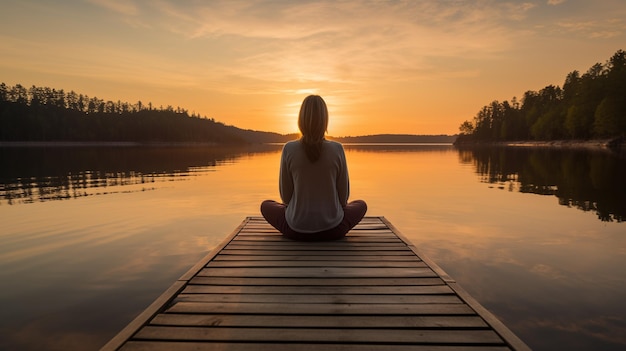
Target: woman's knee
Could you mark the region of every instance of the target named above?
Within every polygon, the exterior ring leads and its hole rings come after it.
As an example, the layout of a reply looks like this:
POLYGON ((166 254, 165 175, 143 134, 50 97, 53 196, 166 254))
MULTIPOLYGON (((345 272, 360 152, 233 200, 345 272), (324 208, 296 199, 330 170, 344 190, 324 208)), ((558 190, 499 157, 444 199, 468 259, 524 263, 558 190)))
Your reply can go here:
POLYGON ((274 209, 278 203, 276 201, 272 200, 266 200, 262 202, 260 206, 260 210, 261 212, 264 216, 269 213, 273 211, 271 210, 274 209))
POLYGON ((272 201, 273 200, 265 200, 263 201, 262 201, 260 205, 260 209, 262 210, 266 207, 268 203, 272 201))
POLYGON ((361 200, 355 200, 351 202, 350 202, 347 207, 348 207, 353 211, 363 217, 367 211, 367 205, 365 201, 361 200))

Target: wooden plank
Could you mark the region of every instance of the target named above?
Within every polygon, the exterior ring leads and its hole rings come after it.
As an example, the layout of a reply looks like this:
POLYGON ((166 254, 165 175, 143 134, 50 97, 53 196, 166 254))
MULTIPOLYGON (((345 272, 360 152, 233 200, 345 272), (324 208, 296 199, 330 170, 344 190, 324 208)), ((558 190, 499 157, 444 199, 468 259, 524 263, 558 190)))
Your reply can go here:
MULTIPOLYGON (((364 231, 388 231, 390 230, 381 220, 377 223, 361 224, 360 222, 356 227, 349 231, 348 235, 355 232, 364 231)), ((265 225, 259 224, 249 220, 247 226, 242 230, 248 231, 252 231, 257 230, 267 232, 271 232, 278 233, 280 232, 270 225, 266 223, 265 225)))
POLYGON ((274 245, 297 246, 316 246, 347 247, 351 248, 355 246, 373 246, 378 244, 385 246, 394 246, 399 247, 406 246, 406 244, 396 237, 389 237, 385 238, 360 236, 361 237, 347 237, 342 240, 327 242, 301 242, 287 239, 283 237, 257 236, 247 235, 249 236, 237 236, 231 243, 235 245, 242 245, 246 244, 251 245, 274 245), (268 239, 273 239, 271 240, 258 240, 261 238, 268 239))
POLYGON ((423 261, 391 261, 387 262, 365 261, 290 261, 287 263, 282 260, 274 261, 262 260, 260 261, 212 261, 205 267, 212 268, 245 267, 345 267, 362 268, 366 267, 377 268, 395 268, 418 267, 424 268, 428 267, 423 261))
MULTIPOLYGON (((398 237, 392 231, 361 231, 357 232, 351 232, 342 239, 333 241, 335 243, 349 243, 363 240, 367 241, 384 240, 398 240, 398 237)), ((296 243, 302 243, 302 242, 289 239, 276 232, 269 232, 263 233, 256 231, 243 231, 238 237, 242 240, 255 240, 259 238, 264 238, 271 241, 280 241, 296 243)), ((319 243, 324 243, 324 241, 320 241, 319 243)), ((307 242, 310 244, 316 242, 307 242)))
MULTIPOLYGON (((367 232, 352 232, 340 241, 343 242, 366 241, 389 240, 394 242, 398 242, 398 238, 390 231, 380 232, 365 231, 367 232)), ((277 232, 269 232, 249 231, 251 232, 244 231, 237 236, 236 240, 280 241, 283 242, 297 242, 293 240, 286 238, 277 232)))
POLYGON ((251 244, 247 245, 240 245, 236 243, 231 243, 228 247, 229 250, 284 250, 293 252, 302 251, 313 251, 317 250, 322 251, 346 251, 350 250, 367 251, 377 251, 381 250, 390 251, 403 251, 408 253, 412 252, 406 246, 405 244, 381 244, 359 245, 331 245, 315 244, 303 245, 299 243, 294 244, 290 242, 283 245, 279 244, 261 245, 255 245, 251 244))
POLYGON ((213 260, 213 262, 220 261, 293 261, 324 261, 331 260, 335 262, 340 261, 361 261, 391 262, 395 261, 406 262, 421 262, 421 259, 413 255, 391 256, 385 256, 384 261, 381 261, 381 257, 373 255, 345 256, 335 255, 331 256, 321 255, 278 255, 274 256, 252 255, 234 255, 218 254, 213 260))
POLYGON ((463 303, 456 295, 394 295, 392 300, 388 295, 381 295, 373 294, 369 295, 359 294, 317 294, 314 289, 310 289, 308 294, 265 294, 261 293, 257 294, 250 293, 246 294, 216 294, 218 293, 204 294, 193 293, 185 294, 179 294, 176 298, 176 302, 191 302, 256 303, 265 303, 290 304, 294 303, 303 304, 387 304, 391 303, 396 304, 446 304, 463 303))
MULTIPOLYGON (((339 241, 347 241, 354 240, 354 238, 363 238, 380 236, 385 237, 395 237, 394 232, 387 228, 386 229, 366 230, 352 230, 342 239, 339 241)), ((241 229, 240 235, 245 238, 247 237, 262 236, 275 238, 280 237, 283 235, 281 233, 271 228, 267 229, 253 229, 246 227, 241 229)), ((282 237, 287 241, 290 241, 291 239, 286 238, 282 237)))
MULTIPOLYGON (((410 250, 369 250, 365 251, 343 250, 306 250, 304 249, 296 251, 298 255, 323 255, 330 256, 334 255, 343 256, 361 256, 365 255, 372 256, 370 255, 381 256, 402 256, 415 257, 414 253, 410 250)), ((288 250, 269 250, 265 249, 251 250, 245 250, 239 249, 233 250, 226 248, 219 253, 223 255, 245 255, 243 256, 252 255, 294 255, 294 251, 288 250)))
POLYGON ((233 314, 178 314, 168 313, 157 315, 150 323, 151 325, 174 326, 192 326, 205 327, 209 326, 230 327, 286 327, 301 328, 305 327, 348 328, 377 328, 382 329, 401 328, 487 328, 488 326, 483 319, 477 316, 378 316, 374 318, 367 316, 343 316, 339 315, 329 316, 311 316, 279 315, 233 314))
POLYGON ((384 345, 376 344, 336 344, 326 343, 322 344, 316 343, 267 343, 207 342, 193 342, 163 341, 130 341, 122 347, 122 351, 170 351, 172 350, 183 351, 291 351, 295 350, 302 351, 317 351, 321 350, 328 351, 510 351, 511 349, 505 346, 485 345, 474 346, 458 345, 424 345, 388 344, 384 345))
POLYGON ((176 327, 158 326, 146 326, 135 335, 134 339, 141 340, 154 340, 159 339, 200 341, 205 340, 213 341, 276 342, 301 342, 305 343, 334 342, 369 343, 412 343, 479 344, 486 344, 503 345, 501 338, 493 330, 431 330, 427 329, 412 331, 389 329, 382 330, 360 329, 316 328, 309 329, 303 328, 231 328, 227 327, 217 328, 176 327))
POLYGON ((319 295, 362 294, 367 295, 376 294, 388 299, 393 300, 394 296, 384 296, 387 295, 403 295, 410 294, 414 295, 433 294, 454 294, 453 290, 446 285, 390 286, 313 286, 309 285, 295 286, 276 286, 272 285, 260 286, 254 285, 248 286, 200 285, 188 284, 181 293, 188 294, 248 294, 252 293, 257 294, 311 294, 312 291, 319 295))
POLYGON ((221 277, 291 277, 298 278, 302 277, 315 278, 354 278, 377 277, 411 278, 428 277, 438 277, 430 268, 372 268, 318 267, 263 267, 243 268, 235 267, 233 268, 204 268, 196 275, 200 276, 221 277))
POLYGON ((397 304, 299 304, 264 303, 262 304, 250 303, 213 303, 191 302, 176 302, 166 310, 170 313, 215 313, 219 314, 226 313, 249 314, 287 314, 326 315, 344 314, 377 316, 375 315, 475 315, 475 311, 465 304, 438 304, 434 305, 422 304, 411 304, 407 305, 397 304))
MULTIPOLYGON (((347 235, 347 237, 354 235, 365 235, 373 233, 394 233, 389 228, 384 225, 380 227, 375 228, 369 227, 358 227, 351 230, 347 235)), ((256 227, 249 225, 242 229, 242 233, 249 233, 253 234, 255 233, 270 234, 274 234, 281 235, 279 231, 270 226, 260 227, 256 227)))
POLYGON ((433 285, 444 285, 444 283, 439 277, 401 278, 391 278, 387 277, 371 278, 326 278, 322 279, 318 278, 274 278, 252 277, 208 277, 196 276, 189 282, 193 284, 207 284, 221 286, 274 286, 278 287, 285 286, 342 286, 346 287, 351 286, 410 286, 433 285))
MULTIPOLYGON (((340 242, 351 243, 402 243, 401 240, 390 232, 389 234, 384 234, 364 236, 348 236, 340 242)), ((238 243, 245 242, 249 243, 254 242, 293 243, 295 242, 280 235, 250 235, 242 233, 233 239, 233 243, 238 243)))

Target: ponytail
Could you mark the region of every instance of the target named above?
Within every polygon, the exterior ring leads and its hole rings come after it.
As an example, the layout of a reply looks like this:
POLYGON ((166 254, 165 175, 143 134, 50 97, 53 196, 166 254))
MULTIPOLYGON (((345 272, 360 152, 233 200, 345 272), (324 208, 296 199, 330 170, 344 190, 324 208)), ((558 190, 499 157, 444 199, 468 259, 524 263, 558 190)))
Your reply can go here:
POLYGON ((312 162, 316 162, 321 155, 324 137, 327 130, 328 120, 328 112, 327 107, 324 101, 320 96, 314 95, 309 95, 303 102, 299 114, 298 125, 302 135, 301 140, 305 150, 308 159, 312 162))

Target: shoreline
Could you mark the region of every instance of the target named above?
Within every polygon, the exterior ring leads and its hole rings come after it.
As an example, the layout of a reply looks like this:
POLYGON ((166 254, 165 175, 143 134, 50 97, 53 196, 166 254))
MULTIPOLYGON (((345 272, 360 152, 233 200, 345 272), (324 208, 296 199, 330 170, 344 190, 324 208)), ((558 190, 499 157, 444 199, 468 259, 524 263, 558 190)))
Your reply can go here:
MULTIPOLYGON (((241 144, 235 143, 201 142, 100 142, 96 141, 92 142, 52 141, 0 141, 0 147, 14 147, 18 148, 27 147, 196 147, 219 146, 238 146, 261 145, 281 145, 286 144, 283 142, 242 143, 241 144)), ((455 145, 451 142, 448 143, 438 142, 347 142, 342 142, 343 145, 348 146, 360 145, 369 146, 391 146, 402 145, 412 146, 419 145, 433 146, 455 145)))
MULTIPOLYGON (((423 145, 453 145, 457 147, 538 147, 572 149, 604 150, 618 153, 619 154, 626 154, 626 138, 622 137, 608 139, 572 140, 532 141, 527 140, 513 141, 472 141, 448 143, 342 143, 347 146, 356 145, 423 145)), ((242 144, 224 144, 213 142, 165 142, 105 141, 0 141, 0 148, 11 148, 68 147, 118 147, 122 148, 127 147, 193 147, 237 146, 251 145, 246 143, 242 144)), ((275 144, 273 143, 262 143, 265 144, 275 144)))
MULTIPOLYGON (((616 146, 615 139, 595 139, 593 140, 565 140, 543 141, 522 141, 504 142, 504 144, 508 146, 529 147, 550 147, 573 148, 612 148, 616 146)), ((617 145, 619 145, 623 142, 618 142, 617 145)))
POLYGON ((0 141, 0 147, 179 147, 202 146, 231 145, 233 144, 221 144, 213 142, 124 142, 120 141, 114 142, 102 142, 96 141, 90 142, 80 141, 82 142, 62 141, 0 141))
POLYGON ((511 141, 473 142, 469 142, 455 143, 455 146, 495 146, 518 147, 541 147, 558 148, 581 149, 604 150, 612 151, 620 153, 626 152, 626 148, 623 147, 626 141, 622 136, 617 138, 607 139, 575 140, 562 140, 540 141, 511 141))

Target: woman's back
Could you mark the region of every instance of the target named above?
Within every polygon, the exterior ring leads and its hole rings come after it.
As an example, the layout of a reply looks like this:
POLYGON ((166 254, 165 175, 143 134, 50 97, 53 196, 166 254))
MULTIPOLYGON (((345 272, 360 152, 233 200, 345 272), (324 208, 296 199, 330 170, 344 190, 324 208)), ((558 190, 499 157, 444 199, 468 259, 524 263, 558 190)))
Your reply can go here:
POLYGON ((279 184, 282 201, 288 205, 285 216, 290 227, 299 232, 308 233, 322 231, 335 227, 343 219, 343 208, 347 203, 349 192, 349 181, 345 155, 342 145, 336 142, 324 140, 322 146, 319 159, 313 162, 308 159, 301 140, 288 142, 284 147, 281 159, 279 184))

